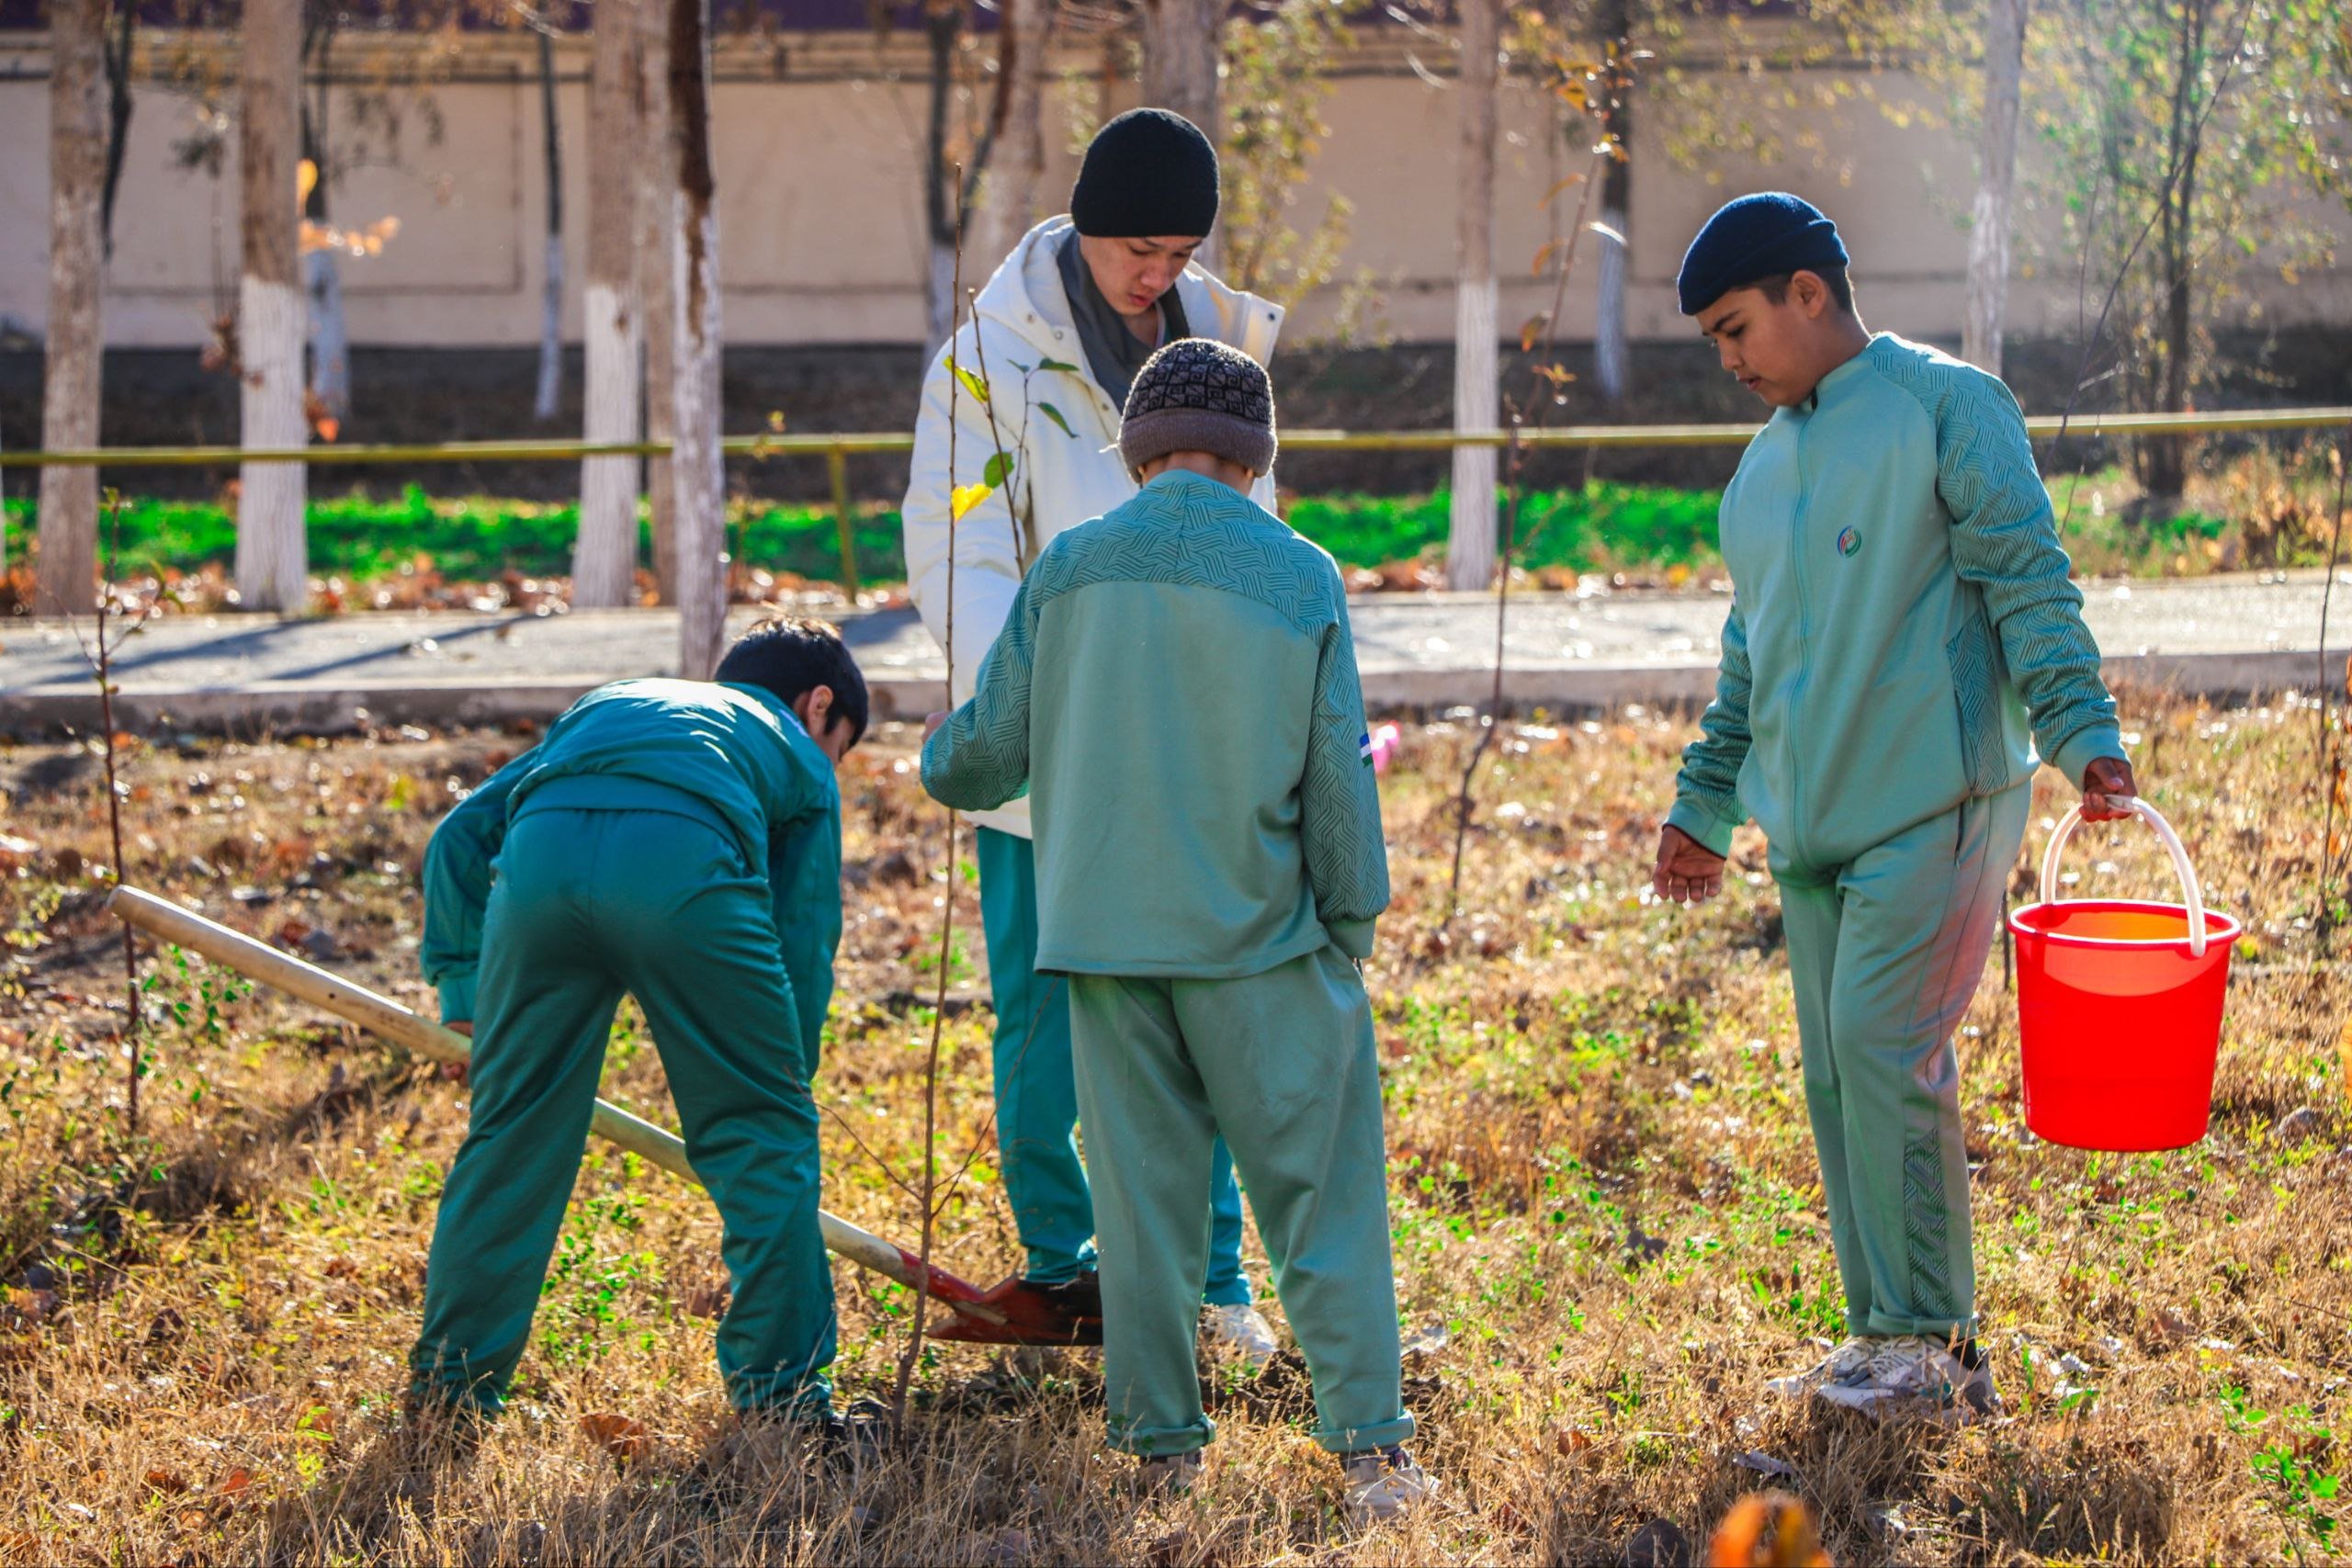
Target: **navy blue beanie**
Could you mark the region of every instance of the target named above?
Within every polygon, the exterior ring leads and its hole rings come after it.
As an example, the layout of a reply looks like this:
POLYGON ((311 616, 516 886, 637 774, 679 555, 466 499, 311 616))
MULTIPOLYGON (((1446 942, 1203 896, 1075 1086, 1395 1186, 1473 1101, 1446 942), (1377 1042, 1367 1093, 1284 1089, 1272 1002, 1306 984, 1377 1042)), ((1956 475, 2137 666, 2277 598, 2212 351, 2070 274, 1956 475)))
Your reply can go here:
POLYGON ((1708 220, 1685 254, 1677 284, 1680 312, 1693 317, 1734 289, 1796 270, 1822 271, 1847 265, 1849 258, 1833 221, 1811 204, 1787 192, 1766 192, 1741 197, 1724 205, 1708 220))

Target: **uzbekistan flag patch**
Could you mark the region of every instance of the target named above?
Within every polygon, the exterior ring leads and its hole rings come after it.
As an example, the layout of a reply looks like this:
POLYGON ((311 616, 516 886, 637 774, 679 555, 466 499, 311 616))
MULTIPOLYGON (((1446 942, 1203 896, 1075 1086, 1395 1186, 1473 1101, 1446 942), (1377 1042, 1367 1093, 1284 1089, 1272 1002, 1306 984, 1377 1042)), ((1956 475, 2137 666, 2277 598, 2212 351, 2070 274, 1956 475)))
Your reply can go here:
POLYGON ((1374 748, 1371 735, 1367 733, 1360 738, 1360 760, 1364 766, 1372 766, 1374 762, 1374 748))

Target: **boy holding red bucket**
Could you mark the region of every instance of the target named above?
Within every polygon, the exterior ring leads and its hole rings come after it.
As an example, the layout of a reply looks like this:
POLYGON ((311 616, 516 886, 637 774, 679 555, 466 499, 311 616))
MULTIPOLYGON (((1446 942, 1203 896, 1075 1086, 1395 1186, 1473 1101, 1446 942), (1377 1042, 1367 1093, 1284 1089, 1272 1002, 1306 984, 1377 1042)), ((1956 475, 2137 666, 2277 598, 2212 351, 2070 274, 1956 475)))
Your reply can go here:
POLYGON ((1678 282, 1680 307, 1717 347, 1724 367, 1774 409, 1724 494, 1720 545, 1735 585, 1714 698, 1685 758, 1654 868, 1657 894, 1682 902, 1718 893, 1734 828, 1751 814, 1765 830, 1782 901, 1806 1095, 1847 1304, 1848 1340, 1770 1388, 1877 1414, 1923 1404, 1966 1421, 1996 1405, 1990 1369, 1978 1352, 1967 1174, 1951 1035, 1978 984, 2026 826, 2033 770, 2045 758, 2082 786, 2087 819, 2122 817, 2135 785, 2019 410, 1999 379, 1931 349, 1866 329, 1853 308, 1846 252, 1832 220, 1796 197, 1772 192, 1736 199, 1713 216, 1688 251, 1678 282))

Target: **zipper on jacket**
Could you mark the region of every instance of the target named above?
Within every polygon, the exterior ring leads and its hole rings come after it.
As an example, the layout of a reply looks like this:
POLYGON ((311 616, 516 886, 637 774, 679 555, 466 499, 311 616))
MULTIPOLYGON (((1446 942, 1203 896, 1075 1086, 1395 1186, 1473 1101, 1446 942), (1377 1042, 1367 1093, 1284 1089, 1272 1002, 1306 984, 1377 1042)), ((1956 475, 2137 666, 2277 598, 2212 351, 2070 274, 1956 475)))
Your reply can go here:
MULTIPOLYGON (((1792 685, 1789 728, 1792 734, 1802 729, 1802 706, 1811 672, 1810 607, 1804 567, 1808 538, 1810 481, 1805 460, 1805 438, 1813 415, 1808 413, 1798 423, 1795 434, 1795 462, 1799 485, 1795 513, 1791 532, 1791 557, 1799 609, 1798 633, 1799 657, 1797 676, 1792 685)), ((1792 830, 1802 831, 1804 825, 1803 746, 1789 748, 1792 830)), ((1802 847, 1793 845, 1799 864, 1809 863, 1802 847)))

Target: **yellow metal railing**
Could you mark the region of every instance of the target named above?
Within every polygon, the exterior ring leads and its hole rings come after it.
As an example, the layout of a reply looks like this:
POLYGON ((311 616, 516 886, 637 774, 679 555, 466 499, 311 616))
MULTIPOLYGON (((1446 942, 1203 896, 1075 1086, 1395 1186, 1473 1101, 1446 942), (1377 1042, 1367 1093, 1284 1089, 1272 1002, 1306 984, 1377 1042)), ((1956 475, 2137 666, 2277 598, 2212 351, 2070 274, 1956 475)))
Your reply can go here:
MULTIPOLYGON (((82 467, 222 467, 251 463, 300 462, 320 467, 434 463, 571 461, 598 457, 662 457, 672 450, 667 441, 596 443, 576 440, 523 440, 373 445, 319 445, 288 448, 245 448, 229 445, 0 452, 0 468, 82 467)), ((2210 412, 2030 416, 2026 422, 2030 435, 2045 439, 2062 432, 2086 437, 2235 434, 2352 427, 2352 406, 2210 412)), ((755 459, 820 457, 827 462, 847 588, 857 589, 846 460, 852 456, 909 454, 914 436, 904 433, 765 434, 723 439, 725 456, 755 459)), ((1516 439, 1526 447, 1581 449, 1740 446, 1753 438, 1758 427, 1748 423, 1636 425, 1571 425, 1520 431, 1516 439)), ((1430 429, 1368 432, 1295 430, 1282 432, 1281 447, 1290 453, 1355 451, 1434 452, 1463 446, 1503 447, 1515 439, 1510 432, 1430 429)))

